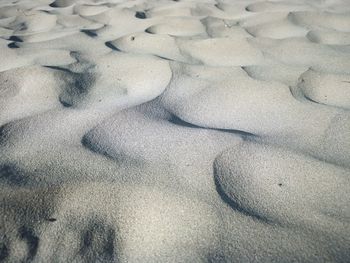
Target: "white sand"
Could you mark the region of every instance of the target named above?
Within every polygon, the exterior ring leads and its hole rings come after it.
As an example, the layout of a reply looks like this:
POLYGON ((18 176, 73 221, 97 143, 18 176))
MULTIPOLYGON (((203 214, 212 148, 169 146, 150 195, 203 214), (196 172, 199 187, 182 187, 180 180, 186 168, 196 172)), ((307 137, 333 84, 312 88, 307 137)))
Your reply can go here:
POLYGON ((346 0, 284 0, 274 1, 252 0, 45 0, 1 0, 0 5, 0 262, 318 262, 350 262, 350 3, 346 0))

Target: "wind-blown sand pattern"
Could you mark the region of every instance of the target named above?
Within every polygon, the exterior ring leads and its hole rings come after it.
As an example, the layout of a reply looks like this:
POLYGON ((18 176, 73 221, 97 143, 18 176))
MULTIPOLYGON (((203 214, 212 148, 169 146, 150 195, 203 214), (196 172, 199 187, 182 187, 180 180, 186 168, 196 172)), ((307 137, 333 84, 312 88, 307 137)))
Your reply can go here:
POLYGON ((350 262, 350 4, 348 0, 192 0, 0 0, 0 262, 321 262, 350 262))

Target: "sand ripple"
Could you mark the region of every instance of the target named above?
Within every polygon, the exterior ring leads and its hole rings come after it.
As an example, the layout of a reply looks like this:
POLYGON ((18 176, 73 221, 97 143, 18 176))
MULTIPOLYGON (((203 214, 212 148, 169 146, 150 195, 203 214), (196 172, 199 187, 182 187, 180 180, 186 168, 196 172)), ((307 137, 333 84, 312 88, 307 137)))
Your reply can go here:
POLYGON ((0 8, 0 262, 349 262, 350 232, 350 181, 350 3, 346 0, 321 1, 317 0, 274 1, 254 0, 173 0, 1 0, 0 8))

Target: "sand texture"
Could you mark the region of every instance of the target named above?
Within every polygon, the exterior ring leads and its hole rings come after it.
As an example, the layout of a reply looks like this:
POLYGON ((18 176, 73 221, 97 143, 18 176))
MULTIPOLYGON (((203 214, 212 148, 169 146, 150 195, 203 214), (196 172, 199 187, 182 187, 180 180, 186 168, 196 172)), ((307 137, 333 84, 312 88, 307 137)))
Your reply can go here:
POLYGON ((350 0, 43 0, 0 0, 0 262, 12 263, 119 262, 123 263, 190 262, 222 262, 273 263, 309 262, 350 263, 350 0))

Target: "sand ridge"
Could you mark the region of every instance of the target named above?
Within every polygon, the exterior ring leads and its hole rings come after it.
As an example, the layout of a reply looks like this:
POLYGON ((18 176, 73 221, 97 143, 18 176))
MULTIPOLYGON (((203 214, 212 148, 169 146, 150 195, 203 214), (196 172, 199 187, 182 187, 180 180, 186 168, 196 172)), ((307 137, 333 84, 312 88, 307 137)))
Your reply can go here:
POLYGON ((253 0, 1 0, 0 5, 0 262, 349 262, 350 232, 350 111, 350 5, 347 0, 283 0, 275 1, 253 0))

